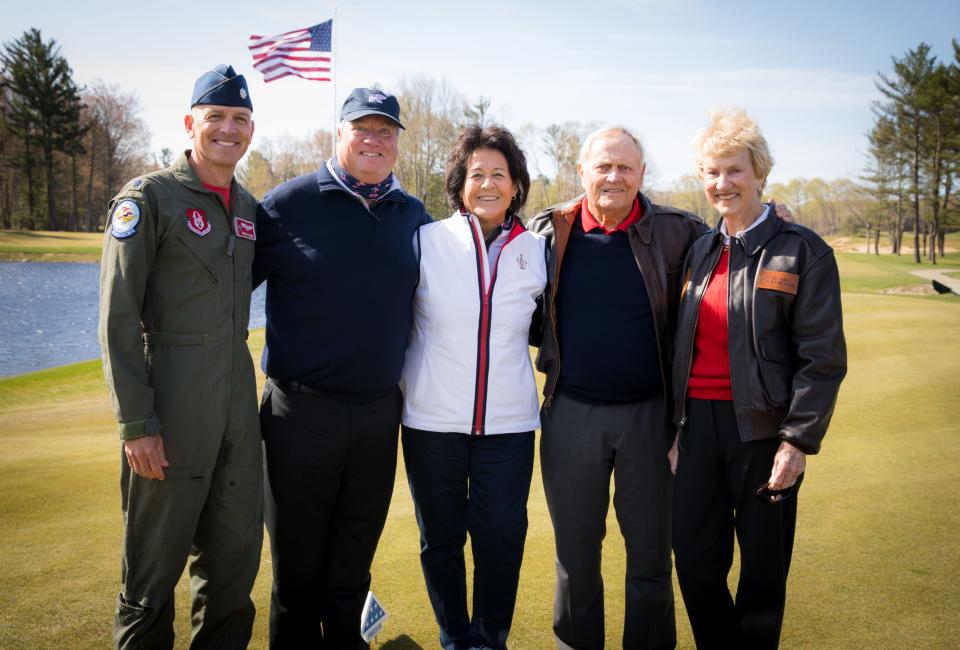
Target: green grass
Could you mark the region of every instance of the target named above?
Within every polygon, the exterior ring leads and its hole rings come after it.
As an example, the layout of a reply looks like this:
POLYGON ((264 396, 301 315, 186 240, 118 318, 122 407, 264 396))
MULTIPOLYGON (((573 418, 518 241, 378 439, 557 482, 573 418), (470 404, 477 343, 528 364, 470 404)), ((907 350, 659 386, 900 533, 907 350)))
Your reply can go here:
MULTIPOLYGON (((960 391, 960 350, 956 338, 960 304, 946 296, 925 299, 872 293, 900 270, 863 267, 853 285, 868 293, 846 291, 844 301, 850 368, 822 454, 811 458, 799 502, 799 518, 782 644, 783 648, 953 648, 960 633, 956 603, 960 597, 960 494, 960 434, 955 397, 960 391)), ((120 451, 115 425, 96 361, 0 380, 0 612, 0 648, 108 648, 114 600, 118 585, 121 522, 118 483, 120 451)), ((437 646, 437 635, 418 562, 418 534, 402 465, 387 523, 373 568, 373 587, 391 614, 378 646, 396 649, 437 646)), ((554 647, 550 632, 553 580, 553 537, 537 468, 529 501, 530 525, 510 646, 522 650, 554 647)), ((619 647, 622 622, 624 558, 622 541, 611 509, 604 552, 608 647, 619 647)), ((253 596, 259 611, 252 648, 265 648, 270 578, 269 552, 266 546, 253 596)), ((178 647, 185 647, 190 630, 186 581, 180 581, 177 609, 178 647)), ((693 647, 678 591, 677 619, 680 648, 693 647)), ((257 356, 264 340, 261 330, 252 333, 251 344, 257 356)))
MULTIPOLYGON (((870 254, 843 252, 837 252, 836 257, 840 271, 842 291, 850 293, 889 293, 907 287, 915 287, 930 288, 930 281, 911 274, 911 271, 922 270, 955 268, 960 265, 960 254, 954 253, 940 260, 936 266, 925 261, 920 264, 914 262, 912 256, 905 255, 899 256, 887 254, 877 256, 870 254)), ((940 297, 930 294, 917 293, 912 296, 937 300, 944 300, 940 297)), ((948 296, 947 299, 958 299, 958 296, 948 296)))
POLYGON ((100 362, 95 360, 77 363, 0 379, 0 412, 6 412, 20 409, 33 411, 38 403, 60 403, 69 402, 94 395, 105 398, 107 394, 104 385, 100 362), (51 392, 51 386, 56 386, 55 390, 51 392))
POLYGON ((34 231, 0 230, 0 261, 24 261, 89 262, 99 261, 102 247, 103 234, 59 231, 34 231))

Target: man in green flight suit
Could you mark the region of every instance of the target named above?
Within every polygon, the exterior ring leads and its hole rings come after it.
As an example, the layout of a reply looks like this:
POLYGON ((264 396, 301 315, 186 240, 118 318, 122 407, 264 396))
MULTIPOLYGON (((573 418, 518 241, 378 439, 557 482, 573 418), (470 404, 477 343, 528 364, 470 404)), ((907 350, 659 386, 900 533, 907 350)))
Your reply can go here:
POLYGON ((235 166, 249 146, 254 129, 252 107, 245 79, 229 66, 219 65, 196 80, 190 113, 183 120, 193 146, 168 168, 134 179, 112 200, 102 256, 99 333, 105 377, 117 416, 122 443, 121 496, 124 524, 121 578, 114 628, 116 647, 169 648, 173 647, 174 587, 189 559, 192 600, 192 647, 243 648, 249 643, 255 609, 249 595, 258 571, 262 542, 262 464, 254 369, 246 342, 251 290, 251 264, 254 253, 256 202, 233 177, 235 166))

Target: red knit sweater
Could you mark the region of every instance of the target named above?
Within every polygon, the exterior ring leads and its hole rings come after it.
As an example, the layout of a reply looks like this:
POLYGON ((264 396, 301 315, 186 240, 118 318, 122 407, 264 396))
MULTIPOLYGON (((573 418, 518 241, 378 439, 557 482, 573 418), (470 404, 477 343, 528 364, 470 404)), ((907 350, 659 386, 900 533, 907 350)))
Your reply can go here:
POLYGON ((728 340, 728 313, 727 309, 729 248, 725 246, 713 272, 700 304, 698 320, 695 336, 693 357, 688 384, 687 396, 692 398, 714 400, 732 400, 728 340))

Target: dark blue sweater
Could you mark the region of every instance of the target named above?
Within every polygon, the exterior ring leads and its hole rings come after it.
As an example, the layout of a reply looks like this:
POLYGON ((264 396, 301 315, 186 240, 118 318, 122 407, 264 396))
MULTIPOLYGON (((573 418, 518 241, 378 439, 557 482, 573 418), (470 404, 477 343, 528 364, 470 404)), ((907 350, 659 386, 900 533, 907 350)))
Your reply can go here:
POLYGON ((662 382, 651 306, 641 273, 630 246, 626 232, 618 231, 608 235, 598 228, 585 234, 578 217, 572 228, 561 271, 556 302, 561 364, 558 391, 579 401, 595 404, 615 404, 641 401, 662 393, 662 382))
POLYGON ((300 176, 271 190, 262 202, 257 221, 256 255, 253 267, 253 287, 266 280, 266 343, 261 366, 272 379, 299 381, 316 390, 349 402, 362 403, 382 397, 398 383, 412 320, 412 298, 419 272, 411 241, 416 228, 431 220, 420 201, 397 189, 387 194, 368 210, 358 199, 344 190, 323 165, 319 171, 300 176))

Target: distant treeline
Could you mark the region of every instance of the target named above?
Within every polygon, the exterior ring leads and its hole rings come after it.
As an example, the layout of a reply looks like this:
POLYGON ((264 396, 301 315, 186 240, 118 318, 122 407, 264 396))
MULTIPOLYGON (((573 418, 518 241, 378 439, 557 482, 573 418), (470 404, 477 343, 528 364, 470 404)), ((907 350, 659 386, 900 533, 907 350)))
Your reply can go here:
MULTIPOLYGON (((39 30, 29 29, 17 40, 4 44, 0 59, 0 228, 28 229, 101 230, 107 202, 129 178, 169 164, 175 154, 170 150, 149 151, 150 132, 140 117, 137 97, 99 79, 84 89, 77 86, 55 40, 44 41, 39 30)), ((876 83, 884 98, 873 106, 875 120, 869 135, 868 164, 856 179, 798 179, 768 187, 768 196, 789 204, 796 218, 823 235, 860 234, 877 253, 883 233, 897 255, 905 233, 913 233, 915 259, 942 256, 946 231, 960 223, 960 201, 956 186, 960 169, 960 43, 953 41, 954 61, 939 63, 924 42, 900 58, 892 57, 892 71, 878 75, 876 83)), ((406 127, 402 135, 396 174, 407 190, 420 198, 437 219, 449 215, 444 186, 445 163, 459 129, 466 124, 499 122, 488 97, 470 102, 445 81, 419 76, 401 79, 398 90, 406 127)), ((513 129, 528 156, 532 187, 525 211, 527 215, 579 193, 576 164, 581 142, 596 123, 567 122, 540 127, 529 123, 513 129)), ((258 198, 274 185, 313 169, 331 154, 331 133, 319 129, 309 137, 257 138, 237 174, 258 198)), ((691 210, 712 221, 714 216, 696 176, 688 175, 653 193, 655 200, 691 210)))

